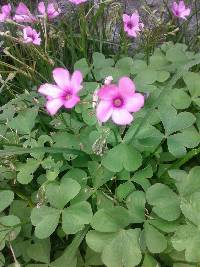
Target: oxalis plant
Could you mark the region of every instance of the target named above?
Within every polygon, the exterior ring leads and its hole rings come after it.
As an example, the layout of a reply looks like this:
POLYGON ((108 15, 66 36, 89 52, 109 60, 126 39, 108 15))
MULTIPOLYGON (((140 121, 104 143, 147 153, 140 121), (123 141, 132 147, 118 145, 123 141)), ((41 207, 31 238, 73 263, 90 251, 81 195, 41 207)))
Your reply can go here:
MULTIPOLYGON (((68 68, 61 61, 49 54, 36 49, 42 41, 42 36, 35 30, 28 26, 23 29, 23 41, 4 49, 4 57, 0 63, 4 66, 2 73, 9 73, 7 79, 2 81, 0 92, 4 93, 5 99, 0 109, 0 158, 0 266, 19 267, 88 267, 96 266, 117 267, 183 267, 200 266, 200 169, 199 165, 200 141, 200 54, 191 53, 185 44, 167 42, 157 48, 147 61, 145 55, 141 54, 131 57, 120 54, 119 58, 105 56, 103 53, 93 52, 90 57, 80 59, 68 68), (38 55, 39 66, 30 63, 38 55), (21 42, 30 47, 17 50, 21 42), (19 56, 25 54, 29 64, 19 56)), ((125 33, 136 34, 143 28, 136 12, 133 17, 123 16, 125 33), (139 28, 129 32, 128 19, 137 18, 139 28)), ((18 10, 17 19, 38 19, 30 11, 25 14, 18 10)), ((44 21, 53 14, 44 10, 44 6, 40 4, 39 9, 44 21)), ((188 16, 189 9, 185 7, 183 16, 188 16)), ((7 32, 4 37, 13 40, 7 32)), ((56 9, 57 17, 60 11, 56 9)))

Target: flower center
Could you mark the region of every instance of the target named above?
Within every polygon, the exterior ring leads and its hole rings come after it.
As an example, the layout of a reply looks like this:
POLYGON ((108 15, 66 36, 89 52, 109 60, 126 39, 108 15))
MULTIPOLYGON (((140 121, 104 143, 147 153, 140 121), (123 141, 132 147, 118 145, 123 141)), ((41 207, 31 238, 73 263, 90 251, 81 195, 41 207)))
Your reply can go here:
POLYGON ((123 104, 123 99, 119 97, 117 99, 116 97, 113 101, 114 108, 115 107, 117 107, 118 108, 122 106, 123 104))
POLYGON ((128 22, 127 25, 128 28, 131 29, 133 28, 133 23, 132 22, 128 22))
POLYGON ((72 94, 69 92, 68 91, 65 95, 65 100, 67 100, 67 101, 71 99, 72 98, 72 94))

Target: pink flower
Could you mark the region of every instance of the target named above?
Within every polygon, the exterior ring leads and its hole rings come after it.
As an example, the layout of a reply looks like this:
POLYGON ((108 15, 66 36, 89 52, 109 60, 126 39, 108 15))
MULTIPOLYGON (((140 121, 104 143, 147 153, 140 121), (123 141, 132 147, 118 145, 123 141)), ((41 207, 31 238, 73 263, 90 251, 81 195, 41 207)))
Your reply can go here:
POLYGON ((32 29, 29 25, 27 28, 26 26, 23 30, 23 42, 26 43, 31 43, 36 45, 40 45, 41 43, 40 33, 37 33, 36 30, 32 29))
POLYGON ((10 18, 11 12, 11 5, 9 4, 5 5, 4 4, 1 8, 0 18, 0 22, 4 22, 5 20, 10 18))
POLYGON ((58 15, 62 12, 61 11, 58 7, 58 4, 57 3, 53 3, 53 2, 48 4, 47 7, 46 7, 44 2, 40 2, 38 5, 38 10, 40 14, 44 16, 47 15, 47 16, 50 20, 56 18, 54 17, 60 16, 58 15))
POLYGON ((144 26, 144 24, 140 22, 140 18, 138 12, 135 12, 130 16, 126 14, 123 15, 124 29, 125 33, 126 31, 127 33, 130 37, 137 37, 138 34, 144 26))
POLYGON ((143 107, 144 103, 144 96, 139 93, 135 93, 135 86, 131 79, 127 77, 122 77, 119 81, 118 86, 113 84, 108 85, 104 85, 98 92, 98 96, 100 100, 96 111, 97 117, 99 121, 104 122, 108 121, 111 116, 114 123, 121 125, 125 125, 130 124, 133 120, 133 116, 129 113, 139 111, 143 107))
POLYGON ((68 109, 70 109, 74 107, 80 100, 79 96, 77 95, 78 93, 82 88, 81 84, 83 79, 82 74, 80 71, 74 71, 74 72, 70 78, 69 70, 62 68, 57 68, 53 70, 53 77, 56 83, 56 85, 47 83, 40 86, 38 92, 46 96, 47 100, 46 105, 48 112, 52 115, 56 114, 59 109, 63 106, 68 109))
POLYGON ((36 21, 36 17, 32 15, 30 11, 26 5, 24 3, 20 2, 16 10, 16 13, 13 19, 18 22, 20 23, 22 22, 26 22, 31 23, 36 21))
POLYGON ((75 4, 78 5, 87 1, 88 0, 69 0, 70 2, 75 4))
POLYGON ((185 18, 190 15, 191 10, 190 8, 186 8, 184 1, 180 1, 178 4, 175 2, 174 1, 172 7, 172 11, 174 15, 175 16, 183 19, 187 19, 185 18))

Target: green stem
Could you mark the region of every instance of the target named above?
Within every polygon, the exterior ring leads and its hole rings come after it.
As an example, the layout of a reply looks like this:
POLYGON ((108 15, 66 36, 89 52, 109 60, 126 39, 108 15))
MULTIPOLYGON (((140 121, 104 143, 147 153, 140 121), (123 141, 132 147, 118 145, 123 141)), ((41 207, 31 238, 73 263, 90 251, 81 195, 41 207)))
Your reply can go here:
POLYGON ((177 161, 170 166, 170 169, 177 169, 184 165, 185 164, 193 158, 197 156, 199 153, 200 155, 200 146, 199 148, 193 149, 188 152, 183 158, 177 161))

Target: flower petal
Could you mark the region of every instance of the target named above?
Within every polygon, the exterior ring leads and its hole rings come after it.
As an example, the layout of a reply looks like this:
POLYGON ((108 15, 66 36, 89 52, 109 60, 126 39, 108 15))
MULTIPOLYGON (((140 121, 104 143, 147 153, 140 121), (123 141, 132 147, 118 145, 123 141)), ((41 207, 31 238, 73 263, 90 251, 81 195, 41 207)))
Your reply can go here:
POLYGON ((61 10, 59 9, 57 4, 55 3, 49 3, 47 9, 47 13, 49 18, 52 19, 58 16, 61 12, 61 10))
POLYGON ((65 89, 70 85, 70 75, 67 69, 61 68, 55 68, 53 71, 53 77, 56 83, 60 88, 65 89))
POLYGON ((131 16, 131 23, 132 21, 133 25, 137 25, 139 22, 139 17, 140 19, 138 12, 134 12, 131 16))
POLYGON ((58 86, 46 83, 42 85, 41 85, 38 90, 38 92, 46 96, 52 97, 53 98, 58 98, 62 96, 63 92, 58 86))
POLYGON ((16 14, 19 15, 30 15, 31 14, 29 9, 28 8, 24 3, 20 2, 17 8, 16 9, 16 14))
POLYGON ((113 110, 112 106, 110 102, 111 101, 100 101, 100 102, 97 107, 96 112, 97 117, 99 121, 104 122, 105 122, 111 117, 113 110))
POLYGON ((11 8, 12 9, 10 4, 6 4, 8 5, 3 5, 1 9, 2 13, 6 15, 7 16, 9 16, 11 12, 11 8))
POLYGON ((122 77, 119 81, 119 91, 122 96, 126 98, 131 97, 134 95, 135 90, 135 86, 132 80, 128 77, 122 77))
POLYGON ((139 93, 135 93, 133 97, 129 98, 125 104, 125 108, 130 112, 136 112, 138 111, 143 107, 144 103, 144 97, 143 95, 139 93))
POLYGON ((131 17, 129 15, 125 14, 123 14, 123 22, 126 23, 130 21, 131 21, 131 17))
POLYGON ((187 16, 189 16, 191 11, 190 8, 185 9, 182 13, 182 17, 185 18, 187 16))
POLYGON ((72 108, 80 101, 80 98, 76 95, 72 95, 72 96, 68 101, 67 99, 64 103, 65 108, 71 109, 72 108))
POLYGON ((119 95, 119 90, 117 86, 112 84, 113 85, 107 85, 100 88, 98 92, 98 97, 103 100, 111 100, 117 96, 119 95))
POLYGON ((51 115, 55 115, 59 109, 60 109, 63 104, 63 100, 59 98, 55 99, 49 100, 46 102, 46 108, 50 114, 51 115))
POLYGON ((0 22, 4 22, 7 18, 5 14, 1 13, 0 14, 0 22))
POLYGON ((74 93, 75 93, 79 92, 82 88, 81 84, 83 80, 83 77, 81 72, 77 70, 75 71, 74 72, 71 77, 71 84, 73 88, 74 93))
POLYGON ((114 122, 115 123, 119 125, 125 125, 130 124, 133 120, 133 116, 125 109, 115 109, 112 114, 112 119, 114 122))
POLYGON ((46 11, 46 8, 44 2, 40 2, 38 5, 38 10, 40 14, 44 15, 46 11))

